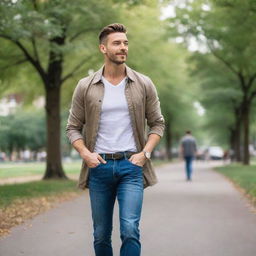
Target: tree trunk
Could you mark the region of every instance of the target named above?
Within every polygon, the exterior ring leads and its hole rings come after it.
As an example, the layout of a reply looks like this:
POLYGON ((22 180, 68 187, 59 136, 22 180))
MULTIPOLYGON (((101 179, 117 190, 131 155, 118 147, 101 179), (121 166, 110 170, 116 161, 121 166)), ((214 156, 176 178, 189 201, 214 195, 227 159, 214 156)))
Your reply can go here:
POLYGON ((249 165, 250 163, 249 146, 249 130, 250 120, 249 122, 250 109, 249 102, 248 104, 246 100, 243 105, 243 113, 242 111, 243 119, 243 132, 244 137, 243 146, 244 144, 243 153, 243 164, 245 165, 249 165))
POLYGON ((230 138, 229 142, 230 146, 230 148, 232 151, 233 152, 231 156, 231 160, 232 162, 236 160, 236 148, 235 133, 235 129, 231 128, 229 133, 230 137, 228 138, 230 138))
POLYGON ((52 48, 49 53, 49 63, 47 73, 47 78, 45 83, 46 97, 46 105, 47 127, 47 164, 44 179, 57 178, 68 179, 63 170, 61 158, 62 158, 61 148, 60 123, 61 125, 60 110, 61 82, 63 57, 63 56, 61 51, 55 49, 56 46, 60 47, 60 46, 64 45, 65 39, 64 32, 63 36, 52 38, 50 41, 50 45, 52 48))
POLYGON ((231 143, 231 147, 233 151, 232 161, 241 162, 242 158, 241 157, 241 149, 240 132, 241 134, 240 129, 236 129, 231 132, 231 140, 230 145, 231 143))
POLYGON ((235 119, 236 119, 234 135, 234 153, 235 159, 237 162, 241 162, 242 159, 241 154, 241 120, 240 116, 236 115, 235 119))
POLYGON ((47 85, 46 94, 46 105, 47 127, 47 162, 46 171, 43 179, 56 178, 61 178, 68 179, 64 172, 62 167, 61 158, 60 132, 60 92, 61 86, 56 86, 52 87, 47 85))

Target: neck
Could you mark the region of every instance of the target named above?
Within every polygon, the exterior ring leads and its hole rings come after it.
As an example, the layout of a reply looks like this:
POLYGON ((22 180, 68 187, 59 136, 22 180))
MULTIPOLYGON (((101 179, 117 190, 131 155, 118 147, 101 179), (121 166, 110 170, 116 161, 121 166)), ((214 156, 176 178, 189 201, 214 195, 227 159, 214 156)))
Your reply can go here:
POLYGON ((113 79, 123 77, 127 76, 126 75, 126 73, 125 64, 120 64, 118 65, 114 63, 109 63, 105 62, 104 69, 103 73, 104 77, 113 79))

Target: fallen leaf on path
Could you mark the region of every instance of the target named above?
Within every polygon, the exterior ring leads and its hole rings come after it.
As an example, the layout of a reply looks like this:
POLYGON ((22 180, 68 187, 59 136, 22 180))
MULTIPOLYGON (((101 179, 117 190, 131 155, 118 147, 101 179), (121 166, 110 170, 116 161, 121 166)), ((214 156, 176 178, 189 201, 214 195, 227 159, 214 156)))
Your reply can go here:
MULTIPOLYGON (((37 215, 46 211, 52 208, 58 204, 65 201, 70 200, 82 194, 79 190, 78 192, 65 192, 57 195, 51 196, 34 198, 26 199, 19 199, 15 200, 12 204, 4 208, 0 208, 0 238, 10 234, 10 229, 15 226, 21 224, 26 220, 30 219, 37 215)), ((29 224, 28 227, 32 227, 32 224, 29 224)))

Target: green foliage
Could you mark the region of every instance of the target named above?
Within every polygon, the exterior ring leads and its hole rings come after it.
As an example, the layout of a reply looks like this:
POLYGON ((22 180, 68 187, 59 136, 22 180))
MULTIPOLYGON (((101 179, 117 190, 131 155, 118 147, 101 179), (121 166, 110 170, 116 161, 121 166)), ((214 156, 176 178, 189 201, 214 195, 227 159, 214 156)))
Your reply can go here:
POLYGON ((230 2, 225 0, 212 1, 200 0, 187 3, 186 8, 177 8, 177 17, 170 21, 175 23, 178 28, 188 41, 192 37, 196 38, 198 42, 203 41, 214 56, 220 60, 220 64, 226 72, 240 73, 247 77, 252 75, 255 73, 256 65, 255 59, 256 55, 256 51, 254 44, 256 37, 256 32, 255 28, 256 22, 256 14, 252 7, 251 0, 241 1, 234 1, 230 2))
MULTIPOLYGON (((39 60, 46 72, 49 64, 49 50, 55 52, 57 57, 59 52, 64 55, 62 79, 69 75, 69 80, 64 81, 62 93, 62 106, 66 106, 70 103, 71 96, 78 79, 87 75, 89 70, 97 70, 103 61, 98 50, 98 34, 101 28, 110 23, 123 21, 126 24, 130 22, 130 18, 134 19, 138 28, 144 24, 140 18, 133 14, 139 8, 143 8, 150 12, 156 5, 156 1, 146 0, 140 1, 136 0, 126 1, 96 0, 89 0, 85 2, 83 0, 75 1, 63 0, 65 1, 41 1, 39 0, 31 1, 20 0, 14 3, 9 1, 1 1, 0 10, 1 17, 0 22, 0 41, 2 46, 0 50, 1 59, 0 63, 2 84, 1 88, 4 94, 11 91, 22 92, 26 95, 25 99, 29 104, 36 97, 44 94, 40 79, 30 64, 24 65, 23 62, 24 58, 23 53, 20 48, 8 39, 19 40, 26 48, 32 57, 39 60), (61 45, 54 43, 53 38, 65 36, 65 43, 61 45), (131 17, 123 19, 124 12, 129 13, 131 17)), ((147 21, 151 21, 152 15, 149 13, 147 21)), ((157 17, 153 17, 151 24, 153 25, 157 17)))
MULTIPOLYGON (((198 86, 190 80, 187 70, 187 50, 168 40, 166 33, 167 23, 159 18, 162 5, 157 1, 148 0, 138 1, 116 1, 90 0, 85 2, 81 0, 75 1, 30 1, 20 0, 16 3, 2 2, 0 13, 6 13, 0 21, 0 35, 4 33, 14 40, 19 40, 26 48, 32 57, 39 60, 45 72, 49 64, 49 52, 53 51, 58 59, 63 54, 62 73, 63 84, 62 89, 62 106, 64 110, 63 119, 65 119, 73 91, 79 79, 88 75, 89 70, 97 70, 102 64, 102 57, 98 50, 98 41, 97 36, 101 28, 109 23, 116 22, 124 23, 128 29, 128 37, 130 41, 129 59, 127 64, 136 70, 151 77, 158 89, 162 110, 166 120, 170 120, 172 133, 178 138, 188 129, 197 130, 198 125, 197 116, 192 103, 198 99, 196 91, 198 86), (64 44, 57 44, 53 39, 66 35, 64 44), (69 79, 65 80, 68 75, 69 79)), ((21 49, 7 38, 1 38, 4 47, 0 49, 0 55, 5 57, 0 62, 0 66, 5 67, 0 77, 5 88, 3 92, 7 93, 15 91, 22 92, 27 96, 26 101, 30 103, 34 97, 44 94, 40 79, 30 64, 18 64, 23 58, 21 49), (12 65, 17 64, 12 68, 5 68, 12 65)), ((65 153, 69 150, 65 143, 66 138, 62 137, 65 153)), ((65 122, 62 122, 62 129, 64 135, 65 122)))
MULTIPOLYGON (((6 88, 11 86, 14 90, 18 90, 22 87, 24 93, 31 93, 31 90, 37 96, 38 86, 41 82, 42 77, 35 78, 35 74, 34 65, 40 65, 43 71, 47 73, 51 61, 58 60, 58 58, 63 58, 63 79, 68 75, 72 76, 80 71, 82 66, 89 60, 91 64, 86 63, 89 66, 96 62, 90 59, 97 51, 97 34, 101 28, 107 24, 115 21, 119 15, 118 10, 118 5, 109 0, 105 1, 101 0, 97 1, 93 0, 83 1, 60 1, 56 0, 52 1, 41 1, 37 0, 33 1, 20 0, 16 2, 8 1, 1 1, 0 8, 0 38, 1 48, 0 52, 1 58, 0 63, 0 67, 2 71, 0 77, 4 83, 6 88), (27 61, 31 62, 27 65, 20 69, 20 65, 27 61), (63 43, 58 42, 62 39, 63 43), (21 84, 18 82, 22 80, 21 84)), ((39 95, 43 95, 43 90, 39 88, 39 95)))
POLYGON ((235 108, 237 108, 241 102, 242 94, 239 88, 238 82, 234 78, 232 74, 225 72, 216 59, 211 54, 201 54, 195 53, 190 60, 196 64, 191 72, 193 74, 193 78, 197 81, 201 88, 201 92, 199 100, 203 106, 207 111, 204 120, 203 128, 207 131, 211 140, 223 146, 227 147, 229 143, 229 134, 230 130, 235 124, 235 108))
MULTIPOLYGON (((218 136, 220 140, 227 139, 229 130, 234 124, 234 109, 246 104, 249 109, 256 95, 256 60, 256 48, 254 47, 256 34, 255 26, 256 22, 255 1, 248 0, 244 1, 239 0, 235 1, 223 0, 199 0, 197 1, 185 1, 186 5, 176 4, 176 18, 169 18, 169 24, 171 28, 176 27, 176 33, 170 28, 170 35, 179 36, 183 36, 185 44, 188 46, 192 39, 196 39, 197 43, 205 46, 206 50, 195 53, 191 61, 196 64, 193 69, 194 79, 196 79, 200 85, 202 93, 201 101, 207 112, 207 127, 218 136)), ((247 123, 244 123, 245 128, 247 123)))
POLYGON ((27 148, 37 151, 45 147, 46 139, 46 132, 45 119, 44 114, 40 111, 26 112, 20 111, 14 114, 7 116, 0 116, 0 139, 1 143, 0 146, 0 150, 10 153, 14 150, 24 150, 27 148))

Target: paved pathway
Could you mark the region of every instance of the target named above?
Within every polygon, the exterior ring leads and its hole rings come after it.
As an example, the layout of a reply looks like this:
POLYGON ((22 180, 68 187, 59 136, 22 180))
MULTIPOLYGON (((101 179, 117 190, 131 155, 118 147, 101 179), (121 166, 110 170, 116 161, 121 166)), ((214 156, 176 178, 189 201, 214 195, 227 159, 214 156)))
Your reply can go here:
MULTIPOLYGON (((248 205, 247 201, 233 186, 229 181, 221 175, 210 170, 211 164, 203 163, 196 163, 193 182, 186 182, 184 176, 183 165, 179 163, 161 166, 157 170, 159 184, 145 190, 144 202, 141 225, 142 251, 142 256, 256 256, 256 215, 248 205)), ((12 229, 11 235, 0 240, 0 256, 69 256, 73 255, 80 256, 93 256, 91 215, 87 191, 83 195, 71 201, 63 203, 45 213, 38 216, 32 220, 12 229)), ((113 238, 114 256, 118 255, 120 243, 118 228, 117 206, 114 217, 115 223, 113 238)))

